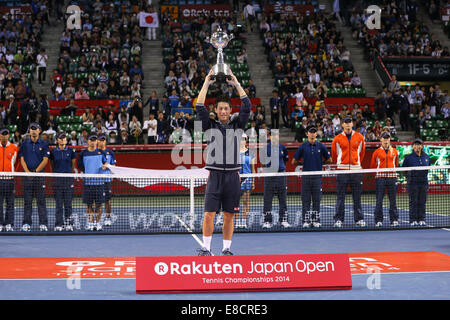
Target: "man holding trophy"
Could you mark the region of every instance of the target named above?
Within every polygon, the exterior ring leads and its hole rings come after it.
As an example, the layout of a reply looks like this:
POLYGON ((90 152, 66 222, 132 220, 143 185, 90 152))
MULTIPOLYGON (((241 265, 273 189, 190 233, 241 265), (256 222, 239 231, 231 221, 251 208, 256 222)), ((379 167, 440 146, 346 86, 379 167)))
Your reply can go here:
POLYGON ((239 172, 240 168, 239 151, 241 138, 239 133, 235 134, 236 130, 243 132, 250 116, 251 103, 244 90, 232 72, 228 65, 224 64, 222 51, 231 38, 219 28, 208 40, 211 44, 218 49, 217 63, 209 72, 198 96, 196 106, 198 117, 201 121, 203 131, 208 130, 207 137, 209 132, 206 163, 205 168, 210 171, 205 194, 203 229, 203 241, 204 247, 198 250, 198 256, 211 256, 211 242, 214 229, 214 217, 217 211, 223 210, 223 246, 222 255, 232 255, 230 250, 234 227, 234 214, 239 211, 241 189, 239 172), (217 115, 217 119, 211 119, 205 105, 205 101, 209 86, 215 82, 225 82, 235 87, 243 103, 238 116, 231 119, 231 103, 228 97, 217 97, 214 110, 217 115))

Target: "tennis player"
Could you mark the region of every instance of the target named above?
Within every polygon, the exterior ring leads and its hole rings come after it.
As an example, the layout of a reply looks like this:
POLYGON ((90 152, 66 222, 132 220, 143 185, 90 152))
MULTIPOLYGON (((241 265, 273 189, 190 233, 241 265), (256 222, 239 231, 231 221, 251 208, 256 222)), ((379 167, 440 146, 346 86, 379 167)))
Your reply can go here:
MULTIPOLYGON (((92 231, 96 230, 98 231, 102 230, 102 226, 100 222, 102 211, 102 205, 105 201, 104 179, 92 178, 84 178, 83 197, 83 201, 87 207, 87 213, 88 219, 87 230, 92 231)), ((107 161, 105 152, 97 148, 97 135, 91 133, 88 137, 88 148, 82 151, 81 152, 79 157, 78 166, 81 171, 86 174, 101 174, 102 170, 107 170, 107 161)))
POLYGON ((214 217, 217 211, 223 208, 223 255, 232 255, 230 250, 234 228, 234 214, 239 212, 241 185, 239 173, 240 168, 239 159, 240 140, 246 125, 249 120, 251 108, 251 102, 235 76, 231 73, 231 80, 227 80, 228 84, 234 86, 239 94, 242 104, 238 116, 231 119, 231 103, 228 97, 217 97, 214 110, 218 116, 218 120, 209 118, 209 113, 205 106, 205 101, 209 86, 216 81, 211 79, 213 73, 211 69, 205 80, 197 99, 196 109, 202 124, 202 128, 208 138, 207 156, 205 169, 210 170, 205 194, 203 230, 203 241, 204 247, 198 250, 198 255, 205 256, 211 255, 211 242, 214 229, 214 217))
MULTIPOLYGON (((255 182, 253 178, 243 178, 241 182, 241 193, 243 205, 243 212, 236 214, 236 228, 247 228, 247 219, 250 209, 250 195, 251 191, 255 189, 255 182)), ((244 134, 241 141, 240 156, 241 164, 242 166, 240 172, 242 174, 247 174, 256 173, 255 155, 249 150, 247 146, 248 142, 248 136, 244 134)))
MULTIPOLYGON (((377 172, 375 177, 376 185, 376 205, 374 214, 376 227, 382 227, 383 221, 383 200, 386 188, 387 189, 390 206, 389 212, 390 218, 391 226, 398 227, 398 212, 396 204, 397 184, 397 174, 394 172, 377 172)), ((397 149, 393 148, 390 141, 391 137, 390 133, 386 131, 382 133, 380 138, 381 142, 381 146, 373 153, 371 161, 371 168, 397 168, 399 159, 397 149)))
MULTIPOLYGON (((111 201, 112 195, 111 182, 111 178, 105 178, 104 186, 105 196, 105 215, 104 226, 111 226, 111 201)), ((105 152, 108 165, 115 165, 116 163, 115 156, 114 152, 107 147, 107 140, 106 134, 101 133, 98 137, 97 142, 97 147, 101 150, 105 152)), ((111 173, 110 169, 103 170, 102 168, 101 173, 105 174, 109 174, 111 173)))

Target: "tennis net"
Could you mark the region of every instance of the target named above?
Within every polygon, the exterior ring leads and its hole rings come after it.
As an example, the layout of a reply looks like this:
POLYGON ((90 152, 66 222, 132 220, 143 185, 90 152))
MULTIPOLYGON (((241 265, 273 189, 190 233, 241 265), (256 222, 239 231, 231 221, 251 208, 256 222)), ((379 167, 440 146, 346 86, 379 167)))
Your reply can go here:
MULTIPOLYGON (((242 232, 360 230, 450 227, 449 165, 431 167, 361 170, 334 170, 309 172, 260 173, 241 175, 241 195, 239 213, 235 214, 235 232, 242 232)), ((78 233, 87 234, 170 233, 201 233, 204 210, 204 203, 208 172, 203 169, 194 170, 150 171, 116 167, 111 175, 96 175, 41 173, 0 173, 0 195, 3 207, 0 223, 3 225, 1 235, 47 233, 56 234, 78 233)), ((222 228, 222 215, 219 210, 215 220, 215 231, 220 232, 222 228)))

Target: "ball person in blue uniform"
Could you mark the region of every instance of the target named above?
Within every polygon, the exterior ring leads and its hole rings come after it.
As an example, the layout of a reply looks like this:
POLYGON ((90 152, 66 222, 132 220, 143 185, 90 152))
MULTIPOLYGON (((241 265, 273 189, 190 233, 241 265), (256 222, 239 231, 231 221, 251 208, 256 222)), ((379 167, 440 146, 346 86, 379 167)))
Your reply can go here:
MULTIPOLYGON (((96 230, 98 231, 102 230, 101 220, 102 210, 102 206, 105 201, 104 178, 85 178, 83 188, 83 201, 87 207, 87 213, 88 219, 87 230, 92 231, 96 230)), ((107 170, 107 161, 105 152, 97 148, 97 135, 91 133, 88 137, 88 148, 82 151, 81 151, 78 162, 78 166, 81 172, 88 174, 101 174, 103 170, 107 170)))
MULTIPOLYGON (((48 216, 46 204, 45 193, 46 188, 45 183, 45 178, 41 177, 23 177, 24 213, 22 231, 27 232, 31 231, 32 219, 32 206, 34 194, 36 197, 39 219, 39 230, 43 232, 48 232, 48 216)), ((24 171, 28 173, 37 172, 43 172, 48 163, 50 155, 48 143, 40 139, 41 128, 38 123, 31 123, 28 130, 30 137, 24 141, 20 147, 18 156, 19 156, 24 171)))
MULTIPOLYGON (((276 176, 264 177, 264 192, 263 209, 264 219, 263 228, 268 229, 272 228, 273 219, 272 214, 272 204, 275 191, 277 192, 279 203, 279 222, 282 227, 287 228, 291 227, 288 221, 287 212, 288 214, 287 205, 287 182, 285 176, 276 176)), ((264 172, 273 173, 283 173, 286 169, 286 163, 288 160, 288 152, 286 147, 279 143, 279 136, 278 132, 275 133, 268 129, 267 134, 269 141, 267 144, 267 157, 272 159, 272 144, 274 149, 274 153, 278 151, 278 165, 275 163, 263 161, 265 164, 264 172)))
MULTIPOLYGON (((69 231, 73 231, 72 210, 72 204, 74 188, 74 177, 53 177, 53 194, 54 192, 56 210, 55 217, 55 231, 59 232, 64 230, 69 231)), ((76 167, 76 152, 67 146, 67 139, 65 131, 57 134, 57 145, 50 153, 50 163, 54 173, 72 173, 76 167)))
MULTIPOLYGON (((247 220, 250 209, 250 195, 251 191, 255 189, 255 182, 253 178, 241 178, 242 204, 243 204, 242 209, 240 213, 236 215, 236 220, 235 224, 236 228, 247 228, 247 220)), ((248 136, 245 134, 243 134, 241 142, 240 155, 241 167, 240 174, 250 174, 256 172, 255 155, 247 148, 248 140, 248 136)))
MULTIPOLYGON (((411 226, 426 226, 426 204, 428 188, 428 170, 420 170, 416 171, 412 171, 408 172, 407 181, 407 188, 409 196, 409 217, 411 226)), ((413 152, 405 157, 402 167, 409 167, 430 166, 430 156, 423 151, 423 143, 421 139, 415 139, 413 142, 413 152)))
MULTIPOLYGON (((306 175, 301 178, 302 222, 303 227, 308 228, 311 226, 316 227, 320 227, 320 205, 322 194, 322 175, 306 175), (311 209, 311 199, 312 201, 312 212, 311 209)), ((292 164, 296 165, 300 163, 300 159, 303 159, 303 166, 302 171, 322 171, 322 166, 324 162, 331 163, 331 156, 326 147, 321 143, 317 141, 317 129, 314 125, 307 128, 307 142, 303 143, 297 150, 292 160, 292 164)))
MULTIPOLYGON (((111 180, 110 178, 105 178, 104 188, 105 194, 105 219, 103 225, 106 226, 111 226, 112 222, 111 221, 111 201, 112 197, 111 180)), ((99 149, 105 152, 106 156, 107 163, 110 165, 115 165, 116 161, 114 152, 107 147, 107 139, 106 134, 100 134, 97 141, 99 149)), ((111 174, 110 168, 105 170, 100 171, 104 174, 111 174)))

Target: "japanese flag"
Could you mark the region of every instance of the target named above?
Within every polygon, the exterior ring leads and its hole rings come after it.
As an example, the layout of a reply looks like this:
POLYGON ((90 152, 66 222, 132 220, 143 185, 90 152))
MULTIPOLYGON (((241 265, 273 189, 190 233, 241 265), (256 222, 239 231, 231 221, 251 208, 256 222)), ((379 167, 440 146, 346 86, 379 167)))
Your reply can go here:
POLYGON ((157 13, 149 13, 141 12, 140 15, 140 27, 158 27, 159 25, 158 17, 157 13))

